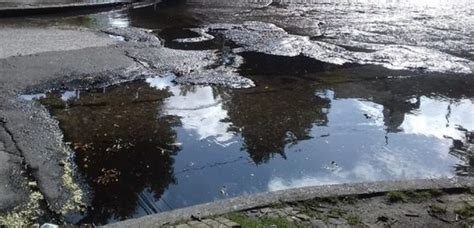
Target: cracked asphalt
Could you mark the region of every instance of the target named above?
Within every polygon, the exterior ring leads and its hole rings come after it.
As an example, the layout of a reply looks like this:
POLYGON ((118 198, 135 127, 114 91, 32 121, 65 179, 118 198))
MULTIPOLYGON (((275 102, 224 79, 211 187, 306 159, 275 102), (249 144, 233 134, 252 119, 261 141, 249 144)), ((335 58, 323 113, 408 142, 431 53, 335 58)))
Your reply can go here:
POLYGON ((113 47, 116 41, 104 34, 88 31, 60 30, 54 29, 2 28, 0 39, 6 46, 0 50, 0 118, 1 122, 0 129, 0 212, 22 210, 30 200, 30 194, 35 190, 31 187, 37 185, 37 189, 44 197, 50 211, 57 214, 63 214, 71 207, 73 212, 77 207, 73 206, 81 201, 73 202, 76 198, 78 187, 72 186, 75 182, 68 183, 68 175, 73 175, 65 169, 69 156, 69 149, 62 141, 62 135, 56 121, 52 119, 46 109, 35 102, 23 101, 19 99, 18 95, 29 88, 42 83, 64 77, 68 75, 77 79, 81 79, 106 72, 114 72, 118 75, 124 75, 129 69, 137 67, 134 61, 125 56, 123 52, 113 47), (36 183, 31 183, 26 177, 28 169, 36 183))
POLYGON ((87 88, 104 86, 170 72, 180 75, 195 75, 182 78, 179 83, 218 84, 233 87, 244 87, 253 86, 253 82, 234 73, 219 74, 207 67, 218 61, 216 53, 212 51, 186 51, 164 48, 158 38, 145 30, 136 28, 122 29, 107 29, 103 31, 95 31, 82 29, 32 28, 13 28, 3 27, 0 33, 0 41, 9 47, 0 49, 0 118, 2 122, 0 129, 0 194, 0 213, 10 211, 16 212, 25 210, 26 206, 31 200, 31 195, 34 190, 31 185, 43 195, 49 213, 65 216, 79 212, 87 200, 83 195, 84 188, 76 184, 82 182, 72 173, 73 165, 70 161, 71 150, 63 141, 63 137, 57 121, 53 119, 45 108, 36 102, 20 99, 18 95, 42 92, 55 88, 87 88), (30 175, 34 180, 33 184, 24 175, 30 175))

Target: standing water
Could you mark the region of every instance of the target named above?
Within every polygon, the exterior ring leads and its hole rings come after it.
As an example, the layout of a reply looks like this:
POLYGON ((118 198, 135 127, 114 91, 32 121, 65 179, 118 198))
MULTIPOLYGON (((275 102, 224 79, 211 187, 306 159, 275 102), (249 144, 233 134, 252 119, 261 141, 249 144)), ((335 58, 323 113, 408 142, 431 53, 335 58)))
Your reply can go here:
POLYGON ((166 49, 214 50, 221 55, 228 53, 243 60, 236 72, 254 81, 256 87, 235 89, 217 86, 178 85, 173 73, 103 88, 69 91, 56 90, 33 96, 47 106, 58 120, 68 142, 74 150, 77 168, 90 188, 92 205, 80 223, 102 224, 241 195, 306 186, 372 181, 446 177, 473 175, 473 159, 464 153, 469 142, 467 135, 474 130, 474 79, 472 74, 474 9, 470 1, 316 1, 233 1, 231 5, 221 1, 192 0, 187 2, 136 9, 90 16, 119 27, 134 26, 149 28, 163 39, 166 49), (253 38, 257 29, 269 33, 263 42, 253 38), (215 23, 231 23, 231 27, 215 23), (245 21, 258 21, 262 24, 249 23, 245 21))

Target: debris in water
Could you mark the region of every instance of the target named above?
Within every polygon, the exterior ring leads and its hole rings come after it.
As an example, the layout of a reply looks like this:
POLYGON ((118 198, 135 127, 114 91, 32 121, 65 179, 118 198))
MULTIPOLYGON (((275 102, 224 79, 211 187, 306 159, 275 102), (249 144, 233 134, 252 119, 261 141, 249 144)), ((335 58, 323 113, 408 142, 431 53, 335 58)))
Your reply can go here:
POLYGON ((48 223, 44 223, 46 224, 41 225, 41 228, 59 228, 59 226, 55 224, 48 223))
POLYGON ((228 196, 227 189, 225 185, 223 186, 222 186, 220 190, 220 194, 224 196, 228 196))

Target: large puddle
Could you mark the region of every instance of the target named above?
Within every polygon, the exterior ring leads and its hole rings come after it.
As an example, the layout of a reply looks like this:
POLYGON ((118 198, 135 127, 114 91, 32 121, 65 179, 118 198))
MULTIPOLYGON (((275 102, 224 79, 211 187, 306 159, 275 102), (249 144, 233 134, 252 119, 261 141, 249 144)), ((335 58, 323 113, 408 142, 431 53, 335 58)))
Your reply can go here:
MULTIPOLYGON (((233 89, 205 86, 181 86, 173 84, 174 74, 98 89, 71 91, 54 91, 34 96, 47 106, 58 120, 65 134, 65 139, 75 151, 77 167, 91 188, 92 204, 86 216, 80 223, 102 224, 245 194, 306 186, 384 180, 448 177, 459 175, 468 175, 469 159, 458 153, 465 140, 465 129, 474 130, 473 80, 462 76, 449 78, 434 75, 429 85, 418 77, 350 82, 341 82, 352 73, 346 73, 338 77, 339 83, 330 82, 334 77, 323 77, 319 80, 311 80, 302 76, 288 75, 253 75, 258 87, 247 89, 233 89)), ((365 70, 356 68, 349 71, 365 70)))
MULTIPOLYGON (((472 7, 466 8, 468 1, 451 4, 441 0, 416 4, 403 1, 310 1, 299 5, 283 6, 269 1, 236 1, 236 5, 220 5, 213 1, 196 1, 121 11, 91 16, 87 23, 119 27, 136 26, 150 28, 163 39, 166 48, 192 50, 214 50, 223 56, 221 65, 226 65, 227 56, 243 58, 237 72, 254 81, 257 87, 242 89, 231 89, 217 86, 177 85, 173 74, 103 88, 72 91, 53 90, 45 94, 22 96, 27 99, 37 99, 49 108, 63 130, 67 141, 74 150, 77 167, 90 188, 92 203, 81 223, 102 224, 246 194, 305 186, 371 181, 445 177, 472 175, 474 159, 465 155, 466 131, 474 131, 474 80, 470 66, 472 58, 472 16, 472 7), (222 36, 208 37, 195 28, 219 22, 240 24, 251 19, 278 25, 273 31, 287 31, 276 38, 272 33, 259 40, 253 40, 256 34, 269 31, 267 25, 228 33, 244 50, 222 36), (337 45, 360 59, 379 51, 374 61, 348 61, 343 65, 329 64, 325 55, 319 56, 331 45, 337 45), (293 54, 283 53, 295 47, 302 48, 293 54), (314 27, 315 20, 325 22, 314 27), (257 42, 261 47, 251 49, 257 42), (239 5, 245 2, 253 7, 239 5)), ((333 48, 334 53, 349 59, 341 49, 333 48)))

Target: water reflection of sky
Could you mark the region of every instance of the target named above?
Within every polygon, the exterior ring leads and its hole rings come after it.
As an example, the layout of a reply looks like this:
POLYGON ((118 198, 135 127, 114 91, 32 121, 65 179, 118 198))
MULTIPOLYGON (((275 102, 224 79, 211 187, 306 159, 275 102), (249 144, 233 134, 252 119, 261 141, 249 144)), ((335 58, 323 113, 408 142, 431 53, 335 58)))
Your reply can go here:
MULTIPOLYGON (((373 103, 350 99, 333 100, 329 118, 329 125, 323 129, 312 129, 313 135, 326 132, 330 135, 321 143, 317 141, 313 142, 302 142, 300 146, 304 150, 310 148, 317 148, 317 155, 308 160, 312 162, 299 161, 297 166, 307 167, 315 164, 314 161, 323 158, 326 163, 333 160, 341 167, 333 172, 326 172, 322 169, 306 173, 299 176, 291 176, 285 175, 273 177, 268 184, 268 190, 278 190, 296 187, 319 185, 394 179, 408 179, 441 177, 453 175, 451 167, 457 163, 456 159, 448 154, 449 149, 452 145, 452 141, 437 135, 459 136, 460 132, 451 127, 445 127, 445 115, 440 115, 439 108, 443 107, 443 103, 429 98, 422 98, 422 104, 426 102, 416 114, 408 114, 402 127, 405 131, 395 134, 386 134, 380 120, 382 116, 382 106, 373 103), (367 120, 364 116, 368 111, 377 118, 367 120), (437 106, 437 111, 431 113, 429 109, 437 106)), ((473 112, 471 104, 469 112, 457 112, 467 110, 458 110, 452 111, 462 118, 462 122, 469 121, 468 115, 473 112)), ((288 160, 292 159, 290 154, 288 160)))
POLYGON ((187 92, 183 92, 181 88, 175 88, 171 89, 174 95, 174 96, 166 100, 166 104, 167 114, 181 117, 181 121, 185 130, 194 130, 200 140, 212 138, 213 142, 225 147, 233 137, 233 134, 228 132, 229 124, 222 121, 228 116, 222 105, 222 101, 218 94, 215 98, 212 87, 205 87, 187 92))
MULTIPOLYGON (((77 154, 80 168, 84 159, 95 162, 81 169, 94 187, 103 174, 102 167, 122 173, 116 186, 99 185, 95 187, 99 194, 111 195, 112 200, 98 201, 90 215, 84 222, 104 223, 104 219, 110 221, 188 206, 224 198, 265 191, 272 191, 305 186, 385 180, 448 177, 456 175, 455 166, 463 162, 449 153, 455 139, 463 140, 464 136, 459 127, 474 130, 473 116, 474 106, 471 99, 456 93, 446 92, 443 96, 421 95, 429 94, 430 88, 417 87, 415 91, 409 88, 412 82, 402 81, 404 91, 392 90, 393 94, 380 92, 372 83, 340 84, 341 88, 315 87, 306 83, 280 87, 276 84, 268 84, 278 92, 267 91, 266 86, 247 89, 230 89, 206 86, 178 86, 173 83, 175 76, 170 74, 164 77, 150 78, 143 82, 134 82, 121 86, 89 91, 52 92, 46 94, 22 96, 26 99, 42 99, 44 104, 53 103, 53 112, 59 120, 67 138, 75 145, 93 145, 89 153, 87 149, 77 154), (114 196, 128 201, 123 203, 131 208, 116 209, 114 196), (102 148, 115 148, 119 151, 112 153, 102 148), (349 92, 351 88, 356 88, 363 93, 349 92), (137 189, 128 189, 131 184, 137 189), (68 105, 57 105, 62 102, 68 105)), ((390 85, 397 85, 394 80, 390 85)))
POLYGON ((220 189, 225 188, 226 194, 235 195, 246 193, 270 190, 270 191, 305 186, 383 180, 425 178, 453 176, 453 166, 459 161, 447 153, 453 142, 448 137, 460 139, 464 135, 455 127, 462 126, 468 129, 474 129, 471 115, 474 111, 471 99, 464 99, 454 102, 435 97, 421 97, 421 105, 419 109, 406 114, 399 133, 387 133, 383 124, 383 106, 369 101, 354 99, 333 99, 331 90, 315 94, 331 99, 331 106, 328 112, 328 126, 314 126, 311 130, 311 139, 299 141, 296 145, 286 145, 286 159, 276 156, 268 162, 257 166, 247 158, 238 159, 243 155, 240 151, 243 146, 242 137, 229 132, 229 123, 223 121, 230 118, 222 106, 223 98, 210 87, 195 87, 183 93, 183 87, 170 87, 174 95, 166 100, 167 114, 180 116, 183 124, 178 131, 178 141, 183 144, 182 150, 177 156, 175 170, 187 170, 182 175, 178 173, 178 185, 171 186, 166 199, 176 205, 190 205, 197 192, 203 193, 201 197, 213 200, 220 197, 220 189), (223 143, 230 141, 237 144, 231 145, 223 143), (451 110, 446 118, 448 105, 451 110))
POLYGON ((182 86, 174 86, 172 82, 174 75, 168 75, 163 78, 150 78, 146 81, 153 87, 159 89, 167 89, 171 91, 173 96, 165 100, 165 104, 166 114, 180 117, 182 127, 190 132, 190 134, 195 134, 199 140, 208 140, 221 146, 225 147, 235 142, 232 141, 234 134, 227 132, 231 124, 222 122, 228 116, 222 105, 222 99, 219 95, 215 95, 212 87, 182 86))
POLYGON ((454 102, 448 100, 438 99, 432 99, 425 97, 421 97, 421 108, 416 113, 406 116, 405 120, 403 123, 402 127, 405 133, 410 134, 424 135, 428 137, 435 137, 439 139, 443 139, 445 135, 453 138, 460 139, 465 136, 460 131, 456 129, 456 126, 462 126, 467 129, 474 129, 474 108, 473 101, 469 99, 464 99, 460 101, 454 102))

